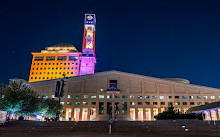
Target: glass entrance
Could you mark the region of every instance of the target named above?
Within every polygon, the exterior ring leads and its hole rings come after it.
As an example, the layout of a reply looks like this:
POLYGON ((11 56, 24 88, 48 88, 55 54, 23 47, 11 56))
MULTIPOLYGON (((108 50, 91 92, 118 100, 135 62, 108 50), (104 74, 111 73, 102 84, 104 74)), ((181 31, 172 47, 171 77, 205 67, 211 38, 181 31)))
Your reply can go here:
POLYGON ((95 121, 96 119, 96 108, 91 108, 90 111, 90 121, 95 121))
MULTIPOLYGON (((158 113, 158 108, 153 108, 153 117, 157 115, 158 113)), ((156 120, 155 117, 154 120, 156 120)))
POLYGON ((87 121, 88 115, 88 108, 83 108, 82 119, 82 121, 87 121))
POLYGON ((79 108, 75 108, 74 111, 74 119, 75 121, 79 121, 80 109, 79 108))
POLYGON ((130 108, 130 120, 135 121, 135 108, 130 108))
POLYGON ((146 120, 150 121, 151 119, 151 112, 150 108, 146 108, 145 111, 146 116, 146 120))
POLYGON ((66 121, 71 121, 72 108, 71 110, 71 108, 67 108, 66 111, 66 121))
POLYGON ((138 121, 143 121, 143 108, 138 108, 138 121))

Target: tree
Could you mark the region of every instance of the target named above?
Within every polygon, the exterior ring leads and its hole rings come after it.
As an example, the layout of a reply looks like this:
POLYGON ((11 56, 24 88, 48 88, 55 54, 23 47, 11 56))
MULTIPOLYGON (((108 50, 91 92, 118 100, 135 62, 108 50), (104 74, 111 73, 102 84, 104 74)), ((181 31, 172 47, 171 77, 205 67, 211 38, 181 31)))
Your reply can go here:
POLYGON ((29 115, 39 110, 39 101, 40 101, 37 97, 37 93, 34 91, 24 83, 20 81, 13 81, 15 82, 10 82, 10 83, 3 91, 4 98, 2 98, 0 105, 0 109, 6 111, 8 111, 11 116, 12 120, 14 115, 14 114, 29 115))
MULTIPOLYGON (((45 116, 55 117, 57 112, 58 106, 58 101, 54 100, 55 99, 51 99, 47 98, 49 99, 43 99, 42 102, 41 107, 41 111, 40 112, 45 116)), ((63 107, 63 106, 61 104, 60 109, 61 111, 63 107)))

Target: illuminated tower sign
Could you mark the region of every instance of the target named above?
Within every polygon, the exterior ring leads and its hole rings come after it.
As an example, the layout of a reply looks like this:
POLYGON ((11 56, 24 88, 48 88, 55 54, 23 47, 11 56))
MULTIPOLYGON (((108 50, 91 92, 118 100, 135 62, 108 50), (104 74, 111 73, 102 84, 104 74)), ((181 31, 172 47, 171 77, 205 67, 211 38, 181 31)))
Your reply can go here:
POLYGON ((93 74, 94 72, 96 62, 95 49, 95 31, 96 33, 95 27, 96 19, 95 14, 85 14, 84 27, 84 33, 83 38, 82 51, 81 62, 80 71, 80 75, 93 74))

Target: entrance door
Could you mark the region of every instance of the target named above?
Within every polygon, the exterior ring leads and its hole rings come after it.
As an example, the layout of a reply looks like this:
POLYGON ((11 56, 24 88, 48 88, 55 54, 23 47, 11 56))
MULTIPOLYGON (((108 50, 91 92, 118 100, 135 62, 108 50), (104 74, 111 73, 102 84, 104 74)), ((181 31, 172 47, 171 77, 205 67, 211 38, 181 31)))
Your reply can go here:
POLYGON ((138 108, 138 121, 143 121, 143 108, 138 108))
MULTIPOLYGON (((157 115, 158 113, 158 108, 153 108, 153 117, 157 115)), ((155 117, 154 120, 156 120, 155 117)))
POLYGON ((130 117, 131 121, 135 121, 135 108, 130 108, 130 117))
POLYGON ((151 118, 151 109, 150 108, 146 108, 145 111, 146 116, 146 120, 149 120, 150 122, 151 118))
POLYGON ((87 121, 88 113, 88 108, 83 108, 82 119, 82 121, 87 121))
POLYGON ((71 121, 71 118, 72 110, 73 109, 69 108, 67 109, 66 110, 66 121, 71 121))
POLYGON ((90 111, 90 121, 95 121, 96 119, 96 108, 91 108, 90 111))
POLYGON ((75 108, 74 111, 74 119, 75 121, 79 121, 80 109, 79 108, 75 108))

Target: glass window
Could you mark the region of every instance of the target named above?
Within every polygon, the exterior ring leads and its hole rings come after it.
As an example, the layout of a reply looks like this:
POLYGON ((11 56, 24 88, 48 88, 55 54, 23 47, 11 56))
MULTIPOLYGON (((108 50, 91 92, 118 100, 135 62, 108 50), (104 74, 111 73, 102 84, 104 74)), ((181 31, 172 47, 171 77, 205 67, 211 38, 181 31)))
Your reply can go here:
POLYGON ((183 102, 183 105, 187 105, 187 102, 183 102))
POLYGON ((118 95, 114 97, 116 98, 121 98, 118 96, 118 95))
POLYGON ((104 114, 104 102, 99 102, 99 114, 102 114, 100 115, 104 114))
POLYGON ((215 99, 215 96, 210 96, 211 99, 215 99))
POLYGON ((76 95, 76 99, 80 99, 80 95, 76 95))
POLYGON ((104 95, 99 95, 99 98, 102 99, 104 98, 104 95))
POLYGON ((96 98, 96 95, 91 95, 91 98, 96 98))
POLYGON ((74 60, 74 56, 69 56, 69 61, 73 61, 74 60))
POLYGON ((136 96, 130 95, 130 99, 134 99, 135 97, 136 96))
POLYGON ((43 98, 48 98, 48 95, 43 95, 43 98))
POLYGON ((160 99, 164 99, 164 96, 160 96, 160 99))
POLYGON ((88 102, 83 102, 83 105, 88 105, 88 102))
MULTIPOLYGON (((55 56, 47 56, 46 59, 46 61, 55 61, 55 56)), ((50 65, 50 64, 49 63, 49 65, 50 65)))
POLYGON ((67 105, 72 105, 72 102, 67 102, 67 105))
POLYGON ((57 60, 60 61, 65 61, 66 60, 66 56, 58 56, 57 60))
POLYGON ((169 107, 170 105, 174 105, 173 104, 172 102, 168 102, 169 107))
POLYGON ((190 102, 190 105, 195 105, 195 103, 194 102, 190 102))
POLYGON ((179 96, 175 96, 176 99, 179 99, 179 96))
POLYGON ((201 99, 201 96, 198 96, 195 98, 200 99, 201 99))
POLYGON ((88 95, 84 95, 84 98, 88 98, 88 95))
POLYGON ((55 95, 52 95, 51 98, 55 98, 55 95))
POLYGON ((197 102, 198 105, 202 105, 202 102, 197 102))
POLYGON ((35 56, 35 60, 33 61, 43 61, 44 57, 45 56, 35 56))
POLYGON ((122 110, 122 114, 127 114, 127 102, 122 102, 123 109, 122 110))
POLYGON ((153 102, 153 105, 157 105, 158 103, 157 102, 153 102))
POLYGON ((68 95, 67 98, 72 98, 72 95, 68 95))
POLYGON ((182 96, 182 99, 186 99, 186 96, 182 96))
POLYGON ((80 105, 80 102, 75 102, 75 105, 80 105))
POLYGON ((180 102, 175 102, 175 105, 180 105, 180 102))
POLYGON ((123 95, 122 98, 127 98, 127 95, 123 95))
POLYGON ((150 102, 145 102, 145 105, 150 105, 150 102))
POLYGON ((130 105, 135 105, 135 102, 130 102, 130 105))
POLYGON ((153 99, 156 99, 158 97, 156 96, 152 96, 153 99))
POLYGON ((142 102, 138 102, 138 105, 142 105, 142 102))
POLYGON ((112 98, 112 96, 111 95, 107 95, 107 98, 112 98))
POLYGON ((149 99, 151 97, 149 96, 145 96, 145 99, 149 99))
POLYGON ((190 99, 194 99, 194 97, 193 96, 189 96, 190 99))
POLYGON ((78 61, 78 57, 74 57, 74 61, 78 61))
POLYGON ((165 105, 165 102, 161 102, 161 105, 165 105))
POLYGON ((203 96, 204 99, 208 99, 208 96, 203 96))
POLYGON ((64 105, 64 102, 60 102, 61 105, 64 105))
POLYGON ((91 105, 96 105, 96 102, 91 102, 91 105))
POLYGON ((138 96, 138 99, 142 99, 142 96, 138 96))

